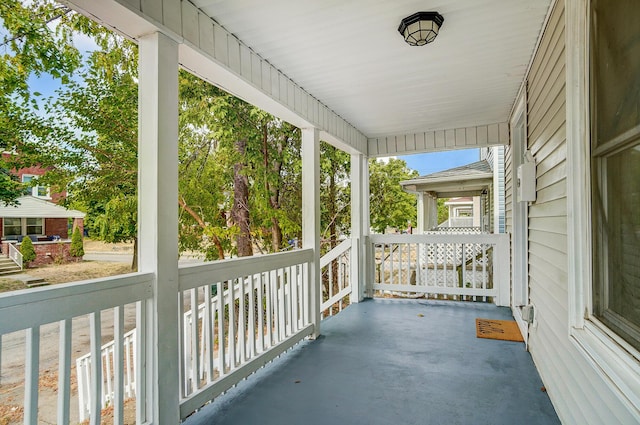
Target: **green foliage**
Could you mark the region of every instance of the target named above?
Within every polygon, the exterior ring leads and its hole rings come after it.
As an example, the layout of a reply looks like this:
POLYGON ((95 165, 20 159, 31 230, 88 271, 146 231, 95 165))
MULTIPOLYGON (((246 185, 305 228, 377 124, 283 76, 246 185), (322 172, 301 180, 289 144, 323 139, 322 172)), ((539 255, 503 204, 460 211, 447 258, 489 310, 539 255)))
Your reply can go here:
POLYGON ((80 257, 84 256, 83 240, 81 232, 79 227, 76 227, 73 232, 71 240, 70 251, 70 255, 74 257, 80 257))
POLYGON ((6 172, 0 168, 0 204, 4 204, 5 206, 12 205, 17 205, 16 199, 22 195, 22 186, 15 177, 6 172))
POLYGON ((351 199, 350 182, 350 155, 326 143, 321 142, 320 149, 320 183, 321 189, 320 193, 321 213, 322 245, 323 251, 327 251, 336 246, 340 236, 350 234, 351 223, 350 218, 351 199))
POLYGON ((417 171, 408 169, 404 160, 390 158, 387 163, 373 159, 369 161, 370 181, 370 206, 371 226, 376 232, 383 233, 389 228, 406 229, 409 222, 414 226, 416 225, 416 210, 417 200, 414 195, 404 192, 400 185, 400 181, 412 179, 418 176, 417 171))
POLYGON ((36 259, 36 254, 33 243, 29 237, 25 237, 22 241, 20 247, 20 251, 23 257, 23 264, 27 265, 36 259))
POLYGON ((445 205, 445 202, 448 200, 444 198, 438 198, 437 201, 437 206, 438 224, 442 223, 447 220, 448 220, 449 216, 449 211, 448 206, 445 205))
POLYGON ((280 250, 284 239, 299 237, 301 218, 301 203, 300 132, 294 127, 234 97, 186 72, 180 71, 180 119, 179 133, 180 249, 203 252, 206 259, 218 259, 236 252, 235 240, 243 233, 241 223, 236 223, 231 212, 234 201, 235 170, 242 170, 236 175, 248 184, 249 194, 246 207, 249 211, 250 233, 241 236, 251 239, 260 250, 271 252, 280 250), (243 140, 244 152, 238 152, 235 145, 238 140, 243 140))

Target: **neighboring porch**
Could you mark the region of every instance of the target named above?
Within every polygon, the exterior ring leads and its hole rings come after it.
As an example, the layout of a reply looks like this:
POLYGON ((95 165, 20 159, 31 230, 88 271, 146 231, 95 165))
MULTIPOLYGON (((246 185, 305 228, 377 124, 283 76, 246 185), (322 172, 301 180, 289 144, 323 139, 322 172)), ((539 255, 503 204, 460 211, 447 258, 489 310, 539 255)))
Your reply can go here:
POLYGON ((523 343, 475 338, 475 317, 512 320, 510 309, 487 304, 426 300, 374 299, 351 305, 339 314, 322 322, 322 336, 316 341, 305 341, 185 421, 185 425, 212 424, 345 424, 553 424, 560 423, 530 356, 523 343))

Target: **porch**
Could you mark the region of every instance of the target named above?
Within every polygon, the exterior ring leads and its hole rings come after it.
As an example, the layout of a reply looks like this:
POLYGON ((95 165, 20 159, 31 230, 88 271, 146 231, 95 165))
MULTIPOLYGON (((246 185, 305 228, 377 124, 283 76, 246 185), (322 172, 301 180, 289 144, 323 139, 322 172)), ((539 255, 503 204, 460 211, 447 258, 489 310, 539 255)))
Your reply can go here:
POLYGON ((322 336, 314 341, 305 341, 186 420, 184 425, 237 424, 391 424, 490 424, 555 424, 559 421, 529 354, 522 343, 475 338, 475 317, 512 321, 511 310, 490 304, 427 300, 374 299, 351 305, 339 314, 322 321, 322 336))
MULTIPOLYGON (((179 369, 179 379, 163 390, 179 396, 180 418, 187 418, 204 405, 256 374, 271 376, 274 366, 263 367, 293 348, 288 360, 280 378, 286 382, 291 373, 301 373, 300 383, 317 381, 322 386, 309 392, 360 394, 383 383, 393 391, 373 396, 373 401, 399 396, 401 409, 416 418, 426 415, 421 406, 405 406, 407 400, 431 400, 429 414, 459 417, 464 422, 475 411, 495 411, 492 400, 500 400, 516 386, 529 386, 530 392, 516 390, 513 414, 519 412, 521 403, 530 403, 542 385, 523 344, 477 341, 474 334, 474 317, 507 318, 510 310, 489 305, 509 305, 508 236, 473 234, 432 234, 428 235, 377 235, 360 245, 356 238, 347 239, 320 259, 315 280, 313 250, 302 249, 284 253, 183 266, 178 269, 177 314, 178 339, 162 337, 162 347, 150 346, 150 329, 158 319, 150 315, 154 290, 147 272, 0 295, 0 332, 8 349, 23 341, 27 349, 21 363, 15 354, 7 357, 24 365, 24 423, 34 423, 53 414, 61 424, 89 419, 96 424, 102 409, 113 406, 115 417, 122 421, 128 400, 147 401, 135 404, 137 423, 149 422, 149 387, 143 384, 151 377, 147 358, 163 351, 179 369), (44 371, 58 370, 57 404, 40 400, 39 382, 44 371), (385 297, 389 294, 439 299, 405 302, 385 299, 360 303, 363 294, 385 297), (413 377, 432 374, 436 383, 423 388, 422 381, 413 377), (450 412, 449 401, 474 407, 462 414, 458 407, 450 412), (305 337, 321 333, 314 343, 305 337), (491 393, 498 397, 486 399, 478 395, 491 393), (460 304, 454 300, 480 301, 460 304), (333 365, 330 374, 323 365, 333 365), (323 386, 335 386, 334 392, 323 386)), ((357 409, 348 412, 367 412, 371 397, 363 397, 357 409)), ((2 364, 3 385, 13 364, 2 364)), ((366 416, 368 422, 385 416, 372 413, 366 416)), ((292 390, 283 387, 283 398, 292 390)))

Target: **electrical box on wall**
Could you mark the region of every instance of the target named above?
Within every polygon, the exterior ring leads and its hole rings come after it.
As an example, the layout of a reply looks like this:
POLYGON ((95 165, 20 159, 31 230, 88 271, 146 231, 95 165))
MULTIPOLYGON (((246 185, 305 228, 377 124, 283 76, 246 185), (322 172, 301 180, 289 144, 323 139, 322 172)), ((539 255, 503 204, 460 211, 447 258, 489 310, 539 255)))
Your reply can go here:
POLYGON ((536 169, 535 162, 531 161, 532 162, 526 162, 517 167, 517 200, 520 202, 532 202, 536 200, 536 169))

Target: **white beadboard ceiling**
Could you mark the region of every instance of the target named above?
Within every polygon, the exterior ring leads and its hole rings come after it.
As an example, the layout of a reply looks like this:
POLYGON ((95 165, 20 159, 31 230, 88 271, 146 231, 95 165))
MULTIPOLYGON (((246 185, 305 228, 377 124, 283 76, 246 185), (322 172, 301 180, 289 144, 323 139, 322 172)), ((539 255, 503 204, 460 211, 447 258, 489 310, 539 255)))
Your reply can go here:
POLYGON ((551 0, 348 0, 298 0, 191 0, 195 5, 306 90, 370 138, 443 129, 475 126, 506 121, 524 76, 545 19, 551 0), (397 31, 401 19, 417 11, 438 11, 446 19, 434 43, 420 47, 408 46, 397 31))

